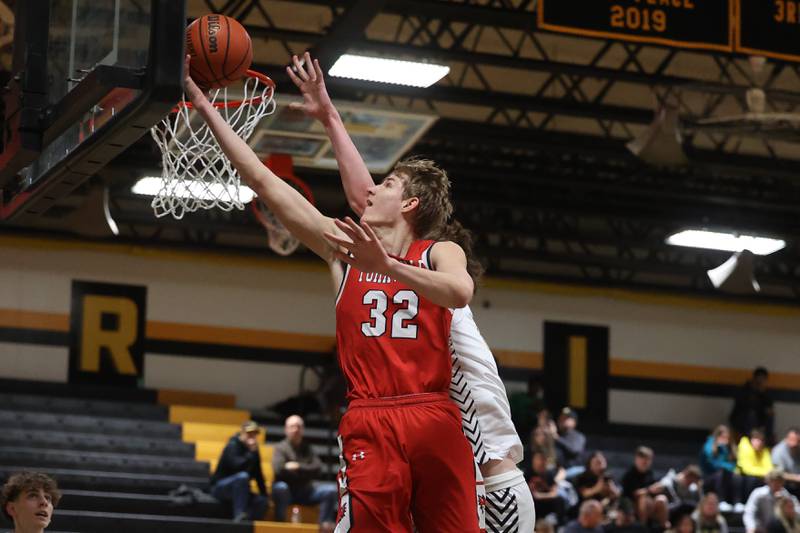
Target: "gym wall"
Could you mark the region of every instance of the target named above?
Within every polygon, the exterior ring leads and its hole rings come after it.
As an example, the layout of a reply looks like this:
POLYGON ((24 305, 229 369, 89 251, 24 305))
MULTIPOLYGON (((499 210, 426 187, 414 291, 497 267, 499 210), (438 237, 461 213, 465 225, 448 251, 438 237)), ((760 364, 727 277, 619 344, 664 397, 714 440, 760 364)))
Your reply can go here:
MULTIPOLYGON (((4 237, 0 239, 0 378, 67 381, 73 280, 146 287, 146 337, 141 385, 149 387, 236 393, 240 407, 262 407, 297 393, 302 365, 331 362, 334 343, 333 285, 321 262, 190 252, 46 239, 4 237)), ((760 305, 747 305, 695 298, 648 295, 614 290, 578 288, 487 279, 472 303, 476 320, 498 360, 509 391, 524 390, 528 375, 542 372, 545 322, 608 327, 609 380, 609 422, 707 428, 725 420, 731 405, 730 396, 757 364, 769 368, 777 399, 778 428, 800 422, 800 309, 760 305)))

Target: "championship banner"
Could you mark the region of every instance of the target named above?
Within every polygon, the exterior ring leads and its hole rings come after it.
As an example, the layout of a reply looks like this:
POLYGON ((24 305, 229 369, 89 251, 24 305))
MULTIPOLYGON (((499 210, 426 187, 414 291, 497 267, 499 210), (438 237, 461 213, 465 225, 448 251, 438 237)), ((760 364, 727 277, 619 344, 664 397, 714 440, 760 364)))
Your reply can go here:
POLYGON ((606 1, 590 0, 539 0, 538 19, 538 29, 581 36, 605 38, 686 48, 729 52, 733 51, 733 36, 734 0, 616 0, 606 1))

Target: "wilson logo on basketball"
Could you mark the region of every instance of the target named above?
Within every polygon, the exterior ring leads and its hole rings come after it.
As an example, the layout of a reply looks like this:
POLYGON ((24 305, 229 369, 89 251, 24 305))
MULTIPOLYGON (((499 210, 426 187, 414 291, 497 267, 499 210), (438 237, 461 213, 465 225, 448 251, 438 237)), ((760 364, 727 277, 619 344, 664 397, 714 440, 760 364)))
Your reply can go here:
POLYGON ((213 15, 208 16, 208 30, 209 38, 208 36, 209 50, 210 53, 216 53, 218 50, 218 43, 217 34, 220 28, 221 28, 219 16, 213 15))

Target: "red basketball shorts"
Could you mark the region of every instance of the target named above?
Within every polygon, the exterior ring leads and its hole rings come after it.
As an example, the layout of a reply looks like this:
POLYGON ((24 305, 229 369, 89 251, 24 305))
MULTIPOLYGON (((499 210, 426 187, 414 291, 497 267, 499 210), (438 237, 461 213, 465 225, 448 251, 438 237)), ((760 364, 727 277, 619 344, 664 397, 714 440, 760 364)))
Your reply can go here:
POLYGON ((459 533, 478 532, 478 508, 473 453, 462 432, 460 414, 446 393, 427 393, 383 399, 352 401, 340 425, 341 468, 339 473, 340 501, 336 533, 376 533, 383 532, 400 533, 418 531, 422 533, 459 533))

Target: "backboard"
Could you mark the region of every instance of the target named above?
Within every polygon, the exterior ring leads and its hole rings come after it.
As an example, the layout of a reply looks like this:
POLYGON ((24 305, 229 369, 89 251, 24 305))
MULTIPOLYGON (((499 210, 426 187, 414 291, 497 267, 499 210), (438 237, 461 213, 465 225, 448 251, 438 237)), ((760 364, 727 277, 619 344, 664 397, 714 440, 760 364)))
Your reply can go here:
MULTIPOLYGON (((347 130, 372 173, 388 173, 400 157, 413 146, 416 142, 437 120, 437 115, 412 111, 399 111, 395 109, 385 109, 356 102, 334 102, 347 130)), ((296 97, 279 95, 276 99, 277 105, 276 112, 262 120, 252 138, 250 144, 255 152, 263 158, 275 153, 290 154, 296 166, 327 169, 336 169, 337 165, 331 145, 321 124, 300 112, 289 108, 290 102, 301 101, 296 97)))
POLYGON ((13 78, 6 89, 2 152, 0 156, 0 220, 12 219, 23 214, 36 215, 42 213, 61 197, 68 194, 143 135, 171 109, 181 96, 186 0, 26 0, 16 3, 13 78))

